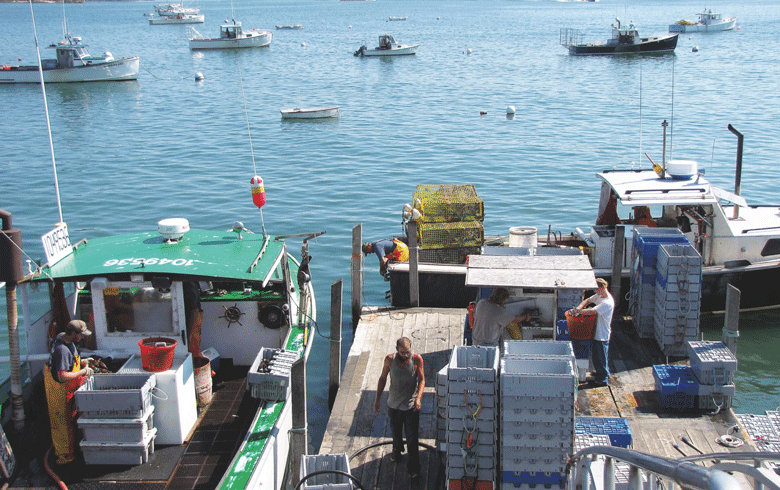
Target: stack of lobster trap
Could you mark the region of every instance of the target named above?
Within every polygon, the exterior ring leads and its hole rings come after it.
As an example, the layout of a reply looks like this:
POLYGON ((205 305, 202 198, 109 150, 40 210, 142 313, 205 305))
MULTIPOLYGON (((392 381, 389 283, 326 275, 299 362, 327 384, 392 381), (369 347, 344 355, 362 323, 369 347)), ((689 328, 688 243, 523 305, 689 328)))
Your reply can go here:
POLYGON ((421 214, 418 226, 418 242, 420 246, 419 257, 420 262, 456 264, 464 263, 469 254, 478 254, 484 241, 484 202, 479 198, 473 185, 418 185, 412 197, 415 207, 421 214))

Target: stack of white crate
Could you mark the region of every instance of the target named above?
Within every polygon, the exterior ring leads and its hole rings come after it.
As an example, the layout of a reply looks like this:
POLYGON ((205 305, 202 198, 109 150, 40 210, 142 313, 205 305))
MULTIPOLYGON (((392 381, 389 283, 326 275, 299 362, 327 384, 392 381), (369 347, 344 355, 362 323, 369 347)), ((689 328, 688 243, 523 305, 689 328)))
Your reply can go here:
POLYGON ((543 358, 504 357, 501 361, 501 461, 503 489, 544 488, 565 488, 567 457, 573 453, 574 443, 574 405, 576 397, 577 377, 575 373, 572 354, 571 359, 564 356, 543 358))
POLYGON ((498 347, 467 346, 454 346, 450 362, 447 367, 446 420, 446 478, 456 486, 465 481, 471 482, 474 488, 493 488, 493 482, 497 481, 497 454, 498 382, 499 352, 498 347))
POLYGON ((686 356, 686 341, 694 340, 698 337, 701 305, 702 257, 693 246, 681 244, 664 244, 659 247, 657 259, 657 275, 655 287, 655 302, 654 329, 655 339, 666 356, 686 356))
POLYGON ((448 368, 446 365, 437 373, 436 380, 436 405, 437 409, 436 418, 436 438, 437 446, 441 452, 446 452, 447 436, 447 374, 448 368))
POLYGON ((92 377, 74 393, 75 405, 81 414, 78 420, 78 427, 84 432, 84 439, 79 443, 87 465, 137 465, 146 463, 154 451, 154 441, 157 431, 153 424, 152 390, 156 384, 154 376, 149 374, 99 374, 92 377))
POLYGON ((704 410, 718 410, 730 408, 735 391, 734 374, 737 368, 737 359, 729 349, 722 342, 708 341, 688 341, 687 350, 693 372, 699 383, 699 387, 697 399, 697 408, 704 410))

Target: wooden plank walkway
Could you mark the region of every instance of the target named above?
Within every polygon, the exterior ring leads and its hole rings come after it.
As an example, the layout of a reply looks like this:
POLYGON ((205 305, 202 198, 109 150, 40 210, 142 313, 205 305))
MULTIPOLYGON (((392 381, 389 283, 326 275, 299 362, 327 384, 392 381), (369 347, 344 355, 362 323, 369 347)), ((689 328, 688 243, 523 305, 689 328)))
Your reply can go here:
MULTIPOLYGON (((401 335, 412 339, 412 350, 422 355, 425 363, 426 386, 423 398, 420 420, 420 441, 435 448, 436 418, 435 375, 448 363, 452 347, 461 343, 465 309, 403 308, 364 308, 344 370, 340 386, 319 453, 324 454, 346 453, 350 459, 351 472, 367 490, 390 490, 413 488, 439 489, 444 488, 445 476, 436 450, 421 448, 421 479, 410 481, 404 460, 400 463, 390 462, 391 436, 386 410, 387 388, 383 396, 379 415, 373 411, 376 387, 385 355, 395 351, 395 342, 401 335)), ((731 411, 727 410, 715 415, 667 412, 662 410, 655 395, 652 365, 667 363, 654 341, 637 338, 631 325, 616 321, 610 345, 611 382, 608 387, 594 388, 584 385, 579 389, 576 410, 577 416, 620 417, 627 419, 632 432, 634 450, 676 459, 699 454, 695 449, 681 441, 683 436, 704 453, 757 450, 750 442, 740 448, 727 448, 716 443, 716 439, 737 423, 731 411)), ((740 478, 745 488, 749 488, 745 479, 740 478)))

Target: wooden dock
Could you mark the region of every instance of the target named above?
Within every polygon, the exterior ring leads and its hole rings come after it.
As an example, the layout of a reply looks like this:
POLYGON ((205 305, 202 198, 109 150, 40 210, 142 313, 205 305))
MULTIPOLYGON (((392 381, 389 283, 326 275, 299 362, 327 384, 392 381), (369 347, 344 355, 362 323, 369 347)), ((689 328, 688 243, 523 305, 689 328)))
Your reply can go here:
MULTIPOLYGON (((435 450, 436 420, 435 374, 448 363, 452 347, 461 344, 466 309, 403 308, 364 308, 344 370, 340 386, 320 450, 320 454, 346 453, 349 458, 352 475, 367 489, 386 490, 413 488, 445 488, 444 469, 435 450), (432 448, 421 448, 422 477, 410 482, 404 459, 401 463, 390 462, 391 436, 386 410, 387 389, 383 397, 379 415, 373 411, 376 387, 385 355, 394 352, 396 340, 404 335, 412 340, 412 350, 422 355, 425 363, 426 384, 420 419, 420 441, 432 448)), ((613 374, 609 386, 597 388, 581 385, 576 406, 576 416, 619 417, 626 418, 631 429, 634 449, 641 452, 677 459, 698 454, 697 449, 704 453, 757 450, 750 441, 740 448, 728 448, 717 444, 716 439, 737 423, 730 409, 714 415, 696 412, 668 412, 661 409, 654 388, 652 365, 667 363, 654 341, 637 338, 630 323, 615 321, 610 346, 610 366, 613 374), (695 448, 682 442, 684 436, 695 448)))

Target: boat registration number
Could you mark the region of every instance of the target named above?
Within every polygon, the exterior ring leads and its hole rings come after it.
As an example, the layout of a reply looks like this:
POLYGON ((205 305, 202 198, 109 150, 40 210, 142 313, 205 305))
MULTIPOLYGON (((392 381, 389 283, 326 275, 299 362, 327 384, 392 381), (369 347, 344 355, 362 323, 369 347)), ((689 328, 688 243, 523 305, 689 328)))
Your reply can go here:
POLYGON ((160 265, 187 266, 191 266, 197 262, 203 262, 198 260, 178 259, 157 258, 153 257, 151 258, 136 258, 114 259, 109 259, 104 263, 104 267, 135 265, 160 265))

